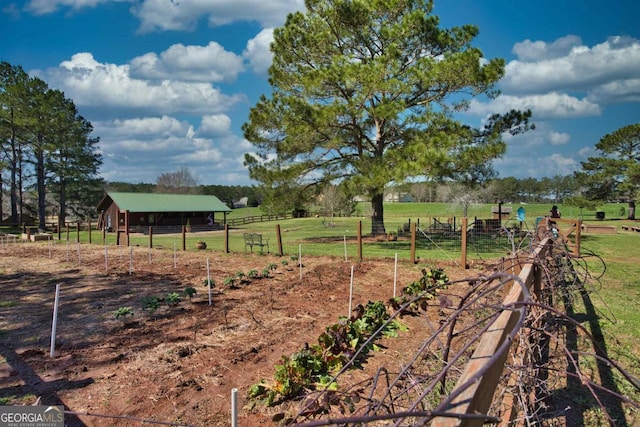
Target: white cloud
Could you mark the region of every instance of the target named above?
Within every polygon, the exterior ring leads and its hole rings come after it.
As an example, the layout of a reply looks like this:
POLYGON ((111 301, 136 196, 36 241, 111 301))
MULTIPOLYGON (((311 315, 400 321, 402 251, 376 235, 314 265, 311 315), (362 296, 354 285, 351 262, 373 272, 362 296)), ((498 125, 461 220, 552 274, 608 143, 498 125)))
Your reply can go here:
POLYGON ((231 119, 227 115, 223 114, 213 115, 203 116, 201 122, 198 132, 199 135, 206 136, 212 136, 210 137, 225 135, 229 133, 231 125, 231 119))
POLYGON ((188 81, 210 82, 233 81, 243 69, 243 62, 242 58, 231 52, 226 51, 221 45, 212 41, 206 46, 187 46, 180 44, 174 44, 159 55, 152 53, 148 53, 130 60, 130 72, 132 77, 136 78, 161 80, 170 79, 188 81))
POLYGON ((510 156, 494 161, 494 166, 502 177, 512 176, 521 179, 532 177, 550 177, 558 175, 569 175, 578 170, 580 167, 579 161, 573 158, 558 153, 554 153, 547 156, 541 156, 537 154, 545 153, 537 151, 518 156, 510 156))
POLYGON ((579 39, 569 36, 550 43, 526 41, 513 46, 520 59, 508 63, 505 69, 506 74, 500 85, 503 89, 511 93, 539 93, 551 91, 560 91, 564 92, 579 91, 587 92, 597 87, 610 84, 617 81, 640 78, 640 40, 629 37, 611 37, 604 42, 591 47, 579 44, 579 39))
POLYGON ((523 110, 529 109, 533 111, 534 119, 564 118, 596 116, 601 114, 601 108, 596 104, 586 99, 581 99, 562 93, 553 92, 548 94, 524 96, 501 95, 487 103, 474 99, 470 102, 468 113, 480 115, 484 115, 496 113, 504 113, 512 109, 523 110))
POLYGON ((281 25, 284 21, 288 13, 298 10, 304 10, 304 0, 187 0, 180 1, 168 0, 144 0, 132 9, 133 14, 141 20, 140 31, 145 32, 160 30, 191 30, 195 28, 200 18, 206 16, 211 26, 217 26, 236 21, 257 21, 264 27, 271 27, 281 25))
POLYGON ((58 10, 58 8, 71 8, 72 10, 76 10, 84 8, 95 7, 99 4, 113 2, 131 2, 134 0, 30 0, 25 7, 26 10, 36 15, 42 15, 52 13, 58 10))
POLYGON ((619 80, 599 86, 590 91, 588 98, 594 102, 611 103, 634 102, 640 102, 640 78, 635 79, 619 80))
POLYGON ((251 146, 247 141, 223 130, 230 127, 230 119, 223 115, 203 117, 201 127, 195 130, 190 123, 169 116, 136 118, 123 120, 119 119, 94 122, 94 130, 101 138, 100 146, 104 162, 100 172, 107 181, 154 182, 160 174, 177 170, 184 166, 197 177, 200 184, 235 184, 246 181, 246 169, 243 164, 243 154, 251 146), (217 126, 221 134, 214 139, 206 137, 202 127, 217 126), (230 176, 242 177, 242 179, 226 180, 230 176))
POLYGON ((553 145, 563 145, 568 143, 570 139, 570 135, 568 133, 564 133, 552 131, 549 135, 549 140, 552 146, 553 145))
POLYGON ((516 43, 513 47, 512 52, 517 55, 520 60, 527 62, 545 60, 562 57, 568 55, 574 47, 581 46, 582 42, 579 36, 572 35, 568 35, 558 39, 551 43, 540 41, 532 41, 528 39, 522 42, 516 43))
POLYGON ((257 74, 266 74, 272 62, 273 55, 270 49, 270 46, 273 40, 273 28, 263 30, 255 37, 249 40, 243 53, 243 56, 248 62, 253 71, 257 74))
POLYGON ((244 100, 244 96, 238 95, 228 96, 208 83, 186 82, 166 79, 156 83, 130 77, 130 66, 97 62, 90 53, 77 53, 70 60, 62 62, 59 67, 36 73, 45 75, 44 79, 53 87, 61 89, 79 106, 92 109, 98 109, 104 115, 113 115, 120 113, 133 115, 189 113, 202 114, 219 113, 244 100))

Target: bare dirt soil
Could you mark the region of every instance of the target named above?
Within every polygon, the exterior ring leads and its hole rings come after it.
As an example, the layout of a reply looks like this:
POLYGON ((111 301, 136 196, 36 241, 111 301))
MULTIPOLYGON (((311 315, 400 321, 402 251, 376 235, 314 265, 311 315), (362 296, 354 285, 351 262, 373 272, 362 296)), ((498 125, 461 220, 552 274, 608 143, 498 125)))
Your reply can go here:
MULTIPOLYGON (((66 415, 68 426, 138 426, 144 423, 130 419, 99 416, 131 417, 198 426, 230 426, 231 389, 238 389, 239 426, 277 425, 272 416, 284 408, 246 408, 248 388, 262 379, 270 379, 281 356, 294 354, 308 342, 314 343, 325 328, 348 314, 351 270, 353 265, 353 306, 370 301, 388 300, 394 292, 394 259, 356 261, 327 257, 304 257, 302 274, 297 261, 285 256, 200 251, 178 252, 175 259, 173 251, 142 248, 108 247, 31 242, 0 246, 0 400, 6 404, 63 404, 67 410, 86 415, 66 415), (154 312, 142 309, 146 296, 164 297, 173 292, 181 293, 190 286, 198 291, 191 299, 185 296, 175 307, 163 304, 154 312), (60 288, 55 357, 51 358, 50 349, 55 289, 58 283, 60 288), (233 285, 224 282, 238 272, 263 271, 271 267, 269 278, 246 279, 233 285), (210 297, 205 285, 208 259, 210 277, 216 284, 210 297), (128 306, 134 314, 116 320, 113 312, 128 306)), ((383 343, 382 350, 373 353, 359 375, 371 375, 379 366, 399 367, 404 358, 413 355, 424 339, 417 317, 402 320, 411 329, 383 343)), ((420 277, 425 264, 415 265, 405 262, 397 266, 397 290, 420 277)), ((475 276, 479 273, 442 264, 450 279, 475 276)))

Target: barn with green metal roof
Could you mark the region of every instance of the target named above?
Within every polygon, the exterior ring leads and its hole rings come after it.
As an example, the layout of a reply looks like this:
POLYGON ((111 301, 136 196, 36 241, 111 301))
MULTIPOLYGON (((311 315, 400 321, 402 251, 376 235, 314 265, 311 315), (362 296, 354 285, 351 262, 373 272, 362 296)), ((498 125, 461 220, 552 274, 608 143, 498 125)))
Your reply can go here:
POLYGON ((109 231, 130 232, 146 232, 150 226, 157 232, 179 231, 184 226, 190 226, 196 230, 208 230, 220 228, 226 223, 226 214, 232 210, 215 196, 206 195, 109 192, 104 197, 98 205, 99 218, 98 227, 109 231))

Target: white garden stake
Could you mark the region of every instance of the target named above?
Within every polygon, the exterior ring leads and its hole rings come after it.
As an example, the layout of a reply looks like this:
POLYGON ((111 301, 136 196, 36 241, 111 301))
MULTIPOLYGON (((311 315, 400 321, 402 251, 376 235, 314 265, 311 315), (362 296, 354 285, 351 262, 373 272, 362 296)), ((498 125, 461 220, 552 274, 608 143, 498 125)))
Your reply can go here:
POLYGON ((53 257, 52 256, 52 251, 51 240, 51 236, 48 236, 47 241, 48 239, 48 244, 49 258, 53 257))
POLYGON ((396 296, 397 274, 398 255, 399 254, 395 253, 394 276, 394 280, 393 295, 394 299, 396 296))
POLYGON ((70 244, 68 240, 67 239, 67 244, 66 259, 67 263, 69 260, 70 248, 70 244))
POLYGON ((105 259, 105 270, 108 274, 108 248, 106 244, 105 245, 105 249, 104 253, 105 259))
POLYGON ((238 389, 236 388, 232 388, 231 393, 231 427, 238 427, 237 420, 237 393, 238 389))
POLYGON ((212 289, 210 275, 210 262, 208 257, 207 259, 206 267, 207 271, 207 278, 208 294, 209 304, 211 307, 212 303, 212 289))
POLYGON ((174 257, 173 255, 174 261, 174 268, 177 268, 177 259, 176 248, 176 244, 174 241, 173 248, 174 257))
POLYGON ((302 279, 302 267, 301 244, 299 244, 299 253, 298 257, 299 261, 300 279, 302 279))
POLYGON ((351 318, 352 306, 352 296, 353 292, 354 272, 354 267, 352 264, 351 269, 351 277, 350 284, 349 303, 349 309, 348 313, 347 318, 351 318))
POLYGON ((52 325, 51 337, 50 354, 50 358, 54 358, 55 356, 56 327, 58 314, 59 293, 60 287, 59 282, 56 286, 54 302, 53 318, 52 325))
POLYGON ((81 265, 81 257, 80 244, 77 240, 76 244, 77 246, 78 263, 78 265, 81 265))

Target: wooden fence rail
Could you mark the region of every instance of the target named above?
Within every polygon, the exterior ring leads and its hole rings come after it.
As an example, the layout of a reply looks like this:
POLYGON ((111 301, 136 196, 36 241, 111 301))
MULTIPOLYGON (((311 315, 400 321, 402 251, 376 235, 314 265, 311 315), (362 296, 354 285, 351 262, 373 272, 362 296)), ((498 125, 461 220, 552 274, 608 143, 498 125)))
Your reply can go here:
MULTIPOLYGON (((511 342, 508 338, 518 332, 516 328, 521 312, 515 308, 526 298, 525 289, 539 291, 541 286, 540 264, 552 247, 553 240, 547 237, 539 245, 530 258, 522 262, 517 259, 513 260, 511 269, 519 269, 518 279, 510 282, 508 293, 501 304, 506 307, 493 324, 482 336, 478 346, 466 366, 451 395, 459 393, 443 410, 452 415, 475 414, 487 414, 497 386, 504 369, 506 359, 511 342), (487 367, 488 362, 500 349, 504 350, 497 362, 487 367), (478 373, 484 372, 478 379, 478 373)), ((439 417, 434 419, 432 427, 451 427, 455 426, 474 427, 484 425, 484 420, 477 418, 460 418, 454 417, 439 417)))

